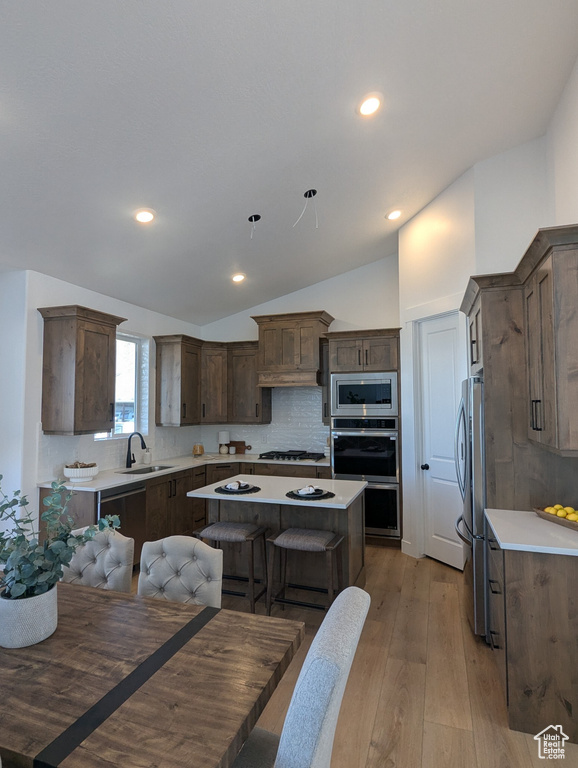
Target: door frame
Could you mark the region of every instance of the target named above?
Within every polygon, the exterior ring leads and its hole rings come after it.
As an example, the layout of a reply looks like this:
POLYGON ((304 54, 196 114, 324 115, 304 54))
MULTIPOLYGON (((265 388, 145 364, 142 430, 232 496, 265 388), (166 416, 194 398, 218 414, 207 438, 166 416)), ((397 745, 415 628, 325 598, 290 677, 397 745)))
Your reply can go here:
POLYGON ((460 363, 464 379, 468 376, 467 357, 467 317, 458 310, 464 295, 460 293, 416 307, 406 313, 405 322, 400 333, 402 368, 401 380, 402 384, 401 422, 403 435, 402 446, 403 531, 402 550, 405 554, 418 558, 425 556, 425 483, 420 466, 422 462, 422 428, 423 422, 421 392, 422 377, 420 347, 420 324, 450 314, 458 314, 460 347, 463 352, 460 363), (404 370, 410 373, 406 376, 402 375, 404 370))

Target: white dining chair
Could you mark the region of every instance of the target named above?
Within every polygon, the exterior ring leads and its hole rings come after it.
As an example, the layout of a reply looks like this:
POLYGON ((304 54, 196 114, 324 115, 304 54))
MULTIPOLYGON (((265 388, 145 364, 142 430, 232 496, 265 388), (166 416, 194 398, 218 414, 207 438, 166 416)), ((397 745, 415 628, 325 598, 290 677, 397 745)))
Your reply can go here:
POLYGON ((280 737, 264 729, 254 728, 233 764, 233 768, 329 768, 330 764, 336 725, 347 680, 370 603, 369 593, 356 587, 348 587, 339 594, 329 609, 310 647, 297 680, 280 737))
MULTIPOLYGON (((97 532, 93 538, 77 548, 68 567, 64 567, 62 581, 70 583, 110 590, 131 593, 134 552, 134 539, 124 536, 113 528, 97 532)), ((71 531, 77 535, 85 531, 86 527, 71 531)))
POLYGON ((171 536, 152 542, 145 542, 142 547, 138 589, 138 595, 193 604, 205 605, 220 608, 221 604, 223 564, 223 552, 193 537, 185 536, 171 536))

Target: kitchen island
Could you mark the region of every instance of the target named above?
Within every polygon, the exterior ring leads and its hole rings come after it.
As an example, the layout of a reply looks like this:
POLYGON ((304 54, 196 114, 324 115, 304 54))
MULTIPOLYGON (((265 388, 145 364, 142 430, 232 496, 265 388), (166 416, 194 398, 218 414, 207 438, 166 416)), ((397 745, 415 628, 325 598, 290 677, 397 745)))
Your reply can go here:
MULTIPOLYGON (((344 537, 341 554, 340 587, 355 585, 363 588, 365 581, 364 490, 367 484, 363 481, 333 480, 319 480, 319 487, 334 495, 327 499, 290 498, 286 494, 306 486, 311 482, 310 478, 265 476, 240 474, 228 479, 227 483, 238 481, 259 489, 251 493, 231 495, 216 490, 224 486, 222 481, 186 493, 189 497, 207 499, 208 522, 226 521, 235 522, 250 522, 266 527, 271 533, 293 527, 329 530, 344 537)), ((317 589, 326 587, 324 561, 320 561, 318 553, 290 551, 287 560, 287 583, 317 589)), ((225 573, 246 576, 246 557, 239 544, 223 544, 225 573)), ((264 575, 258 561, 257 574, 264 575)))

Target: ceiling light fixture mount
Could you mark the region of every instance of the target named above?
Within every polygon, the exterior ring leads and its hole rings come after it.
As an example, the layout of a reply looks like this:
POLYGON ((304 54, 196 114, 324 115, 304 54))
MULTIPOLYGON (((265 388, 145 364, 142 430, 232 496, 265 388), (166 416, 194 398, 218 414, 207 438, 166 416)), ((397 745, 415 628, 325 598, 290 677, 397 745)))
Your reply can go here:
POLYGON ((256 227, 256 223, 261 220, 261 215, 257 214, 253 214, 248 217, 248 220, 251 224, 251 232, 250 239, 253 239, 253 234, 255 231, 256 227))
POLYGON ((147 208, 142 208, 135 211, 134 216, 135 219, 138 223, 145 224, 152 222, 155 219, 156 213, 153 209, 147 208))
MULTIPOLYGON (((292 226, 295 227, 303 216, 306 210, 308 201, 313 198, 317 195, 317 189, 308 189, 304 194, 305 204, 301 213, 297 220, 292 226)), ((316 205, 314 200, 315 215, 316 227, 314 228, 318 229, 318 219, 316 205)))
POLYGON ((358 114, 365 118, 375 115, 380 108, 383 102, 383 97, 381 93, 377 92, 372 92, 363 97, 362 101, 359 104, 357 110, 358 114))

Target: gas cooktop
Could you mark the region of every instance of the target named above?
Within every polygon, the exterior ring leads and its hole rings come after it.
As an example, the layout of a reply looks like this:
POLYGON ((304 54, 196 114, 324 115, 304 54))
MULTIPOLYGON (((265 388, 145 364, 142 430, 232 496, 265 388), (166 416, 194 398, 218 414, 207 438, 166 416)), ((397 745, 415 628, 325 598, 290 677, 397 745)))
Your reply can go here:
POLYGON ((274 460, 279 460, 283 461, 292 460, 298 461, 301 460, 318 461, 324 457, 324 453, 315 453, 297 450, 279 451, 276 450, 263 453, 259 455, 259 459, 274 460))

